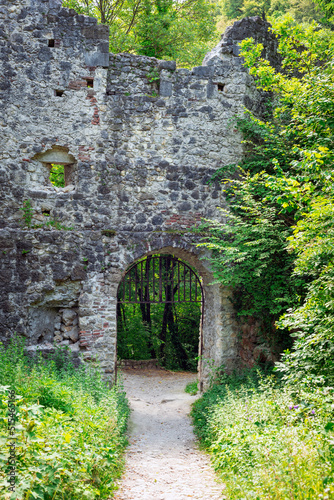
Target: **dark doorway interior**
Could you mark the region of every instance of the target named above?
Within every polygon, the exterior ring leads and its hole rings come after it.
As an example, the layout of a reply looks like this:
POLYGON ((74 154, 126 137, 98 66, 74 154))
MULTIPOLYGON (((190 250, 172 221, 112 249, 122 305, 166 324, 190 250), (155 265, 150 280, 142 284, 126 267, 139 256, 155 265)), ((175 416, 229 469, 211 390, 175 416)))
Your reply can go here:
POLYGON ((202 307, 203 307, 203 295, 201 281, 193 268, 184 262, 171 255, 153 255, 148 256, 132 265, 120 284, 118 292, 117 317, 117 350, 119 359, 158 359, 160 365, 172 370, 180 370, 197 371, 202 307))

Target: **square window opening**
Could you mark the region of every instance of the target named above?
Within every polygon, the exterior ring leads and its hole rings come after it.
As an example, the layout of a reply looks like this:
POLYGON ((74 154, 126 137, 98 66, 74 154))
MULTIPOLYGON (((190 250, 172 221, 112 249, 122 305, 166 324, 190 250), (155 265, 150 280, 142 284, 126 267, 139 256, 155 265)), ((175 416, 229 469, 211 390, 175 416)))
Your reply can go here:
POLYGON ((218 92, 223 92, 225 87, 225 84, 218 84, 217 86, 218 88, 218 92))
POLYGON ((62 97, 64 93, 64 90, 55 90, 55 96, 60 97, 62 97))
POLYGON ((42 209, 42 212, 43 216, 49 217, 50 215, 50 211, 51 213, 50 209, 42 209))
POLYGON ((92 88, 93 88, 94 80, 93 78, 86 78, 87 86, 87 87, 92 88))
POLYGON ((48 42, 48 46, 51 47, 55 47, 55 40, 53 39, 49 39, 48 42))

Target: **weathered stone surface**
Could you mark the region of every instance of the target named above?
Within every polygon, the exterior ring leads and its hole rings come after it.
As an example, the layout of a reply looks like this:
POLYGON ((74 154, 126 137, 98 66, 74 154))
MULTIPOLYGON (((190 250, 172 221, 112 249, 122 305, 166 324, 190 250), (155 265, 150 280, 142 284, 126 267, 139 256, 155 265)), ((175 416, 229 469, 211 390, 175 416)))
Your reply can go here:
POLYGON ((76 318, 77 314, 75 310, 71 309, 65 309, 63 310, 62 311, 62 318, 65 325, 66 326, 73 324, 73 320, 76 318))
POLYGON ((73 327, 68 334, 68 338, 74 343, 76 343, 79 339, 79 332, 77 327, 73 327))
MULTIPOLYGON (((207 183, 217 168, 241 160, 243 149, 240 135, 231 125, 231 118, 244 112, 244 105, 261 113, 262 97, 254 86, 238 55, 238 42, 249 35, 266 44, 266 52, 274 61, 276 42, 268 32, 268 24, 256 18, 239 21, 227 30, 218 48, 207 56, 204 65, 193 69, 176 69, 175 62, 128 54, 108 54, 108 27, 97 25, 96 20, 75 14, 73 10, 62 9, 60 0, 14 0, 2 5, 0 25, 2 32, 0 87, 0 339, 6 343, 14 332, 25 335, 31 348, 39 344, 47 352, 55 341, 83 354, 87 362, 99 358, 104 372, 112 378, 115 366, 117 289, 123 275, 134 260, 153 253, 170 252, 194 266, 202 280, 205 299, 200 355, 232 369, 239 360, 237 329, 228 290, 211 284, 213 279, 203 250, 198 248, 199 237, 187 231, 205 218, 222 217, 217 207, 227 207, 220 185, 207 183), (56 162, 64 164, 66 187, 55 188, 49 178, 51 165, 56 162), (31 200, 31 228, 24 226, 22 208, 25 200, 31 200), (67 230, 55 230, 55 220, 67 230)), ((200 374, 204 383, 208 377, 208 366, 203 361, 200 374)))

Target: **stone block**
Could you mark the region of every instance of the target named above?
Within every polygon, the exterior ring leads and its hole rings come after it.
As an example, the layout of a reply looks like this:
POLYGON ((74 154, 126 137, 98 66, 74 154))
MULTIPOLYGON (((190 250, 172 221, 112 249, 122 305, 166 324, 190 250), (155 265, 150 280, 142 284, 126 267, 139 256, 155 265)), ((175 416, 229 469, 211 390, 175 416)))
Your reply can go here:
POLYGON ((77 312, 75 310, 71 309, 64 309, 62 314, 62 318, 63 322, 65 325, 66 326, 70 325, 77 316, 77 312))
POLYGON ((168 97, 172 96, 173 86, 174 85, 170 82, 165 80, 161 80, 160 83, 159 92, 160 96, 164 97, 168 97))
POLYGON ((176 62, 174 61, 160 61, 158 65, 158 69, 161 70, 163 69, 171 71, 175 71, 176 69, 176 62))
POLYGON ((192 71, 193 75, 198 76, 196 77, 208 78, 213 75, 214 71, 213 67, 209 66, 200 66, 198 67, 194 67, 192 71))
POLYGON ((99 24, 97 25, 90 26, 84 27, 82 28, 82 32, 85 37, 89 39, 100 40, 108 40, 109 42, 109 28, 107 25, 99 24))
POLYGON ((80 349, 80 343, 79 341, 73 344, 69 344, 69 348, 72 352, 75 351, 79 351, 80 349))
POLYGON ((235 56, 239 56, 241 49, 238 42, 235 42, 233 45, 233 55, 235 56))
POLYGON ((58 343, 62 341, 63 339, 63 334, 62 336, 61 332, 55 332, 54 339, 53 338, 54 342, 58 343))
POLYGON ((77 327, 75 327, 69 332, 68 333, 68 338, 73 342, 77 342, 79 339, 79 332, 77 327))
POLYGON ((107 67, 109 66, 109 53, 95 52, 90 52, 85 54, 85 63, 87 66, 96 67, 98 66, 107 67))
POLYGON ((207 98, 210 99, 214 97, 216 92, 216 88, 217 86, 210 82, 207 85, 207 98))

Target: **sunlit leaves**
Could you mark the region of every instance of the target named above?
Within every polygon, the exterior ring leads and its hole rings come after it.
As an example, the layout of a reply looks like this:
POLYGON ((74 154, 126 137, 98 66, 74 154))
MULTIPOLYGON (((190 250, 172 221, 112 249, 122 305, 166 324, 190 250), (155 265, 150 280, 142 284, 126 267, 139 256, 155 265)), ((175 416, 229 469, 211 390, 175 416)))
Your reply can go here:
POLYGON ((201 64, 203 58, 217 38, 216 23, 220 11, 218 2, 214 2, 207 0, 188 0, 180 2, 171 0, 66 0, 62 3, 64 7, 74 8, 77 12, 96 17, 99 21, 110 25, 110 50, 115 53, 122 52, 131 52, 158 58, 175 60, 184 67, 191 67, 201 64))
POLYGON ((278 328, 289 330, 295 341, 293 351, 286 352, 279 368, 292 380, 309 377, 315 382, 334 382, 334 270, 334 159, 333 150, 334 106, 333 33, 316 25, 299 25, 288 15, 274 23, 273 31, 279 38, 279 51, 282 57, 282 72, 278 72, 262 57, 263 47, 250 39, 241 42, 244 60, 260 89, 275 92, 276 106, 268 123, 250 116, 247 121, 239 119, 238 125, 243 134, 246 155, 241 168, 237 169, 239 179, 227 185, 226 194, 230 205, 226 224, 212 223, 209 247, 214 251, 212 260, 218 280, 242 290, 241 314, 264 314, 265 310, 274 315, 281 309, 282 317, 276 324, 278 328), (274 294, 268 284, 269 280, 273 284, 274 294), (261 286, 267 293, 260 294, 261 286))
POLYGON ((15 441, 16 445, 16 469, 17 485, 14 499, 25 500, 36 498, 46 500, 110 498, 115 487, 115 480, 120 474, 122 462, 122 452, 125 442, 124 434, 129 410, 123 393, 115 388, 109 389, 98 371, 90 367, 80 367, 76 371, 67 357, 67 363, 57 369, 55 363, 36 356, 34 363, 24 355, 22 343, 12 340, 7 350, 0 346, 0 385, 5 384, 1 391, 0 404, 0 435, 2 450, 0 457, 0 497, 5 499, 8 488, 7 478, 10 466, 8 462, 10 439, 7 426, 8 389, 14 386, 17 392, 16 405, 15 441))
POLYGON ((238 500, 246 498, 280 500, 291 498, 299 500, 318 498, 331 498, 334 493, 334 486, 332 462, 333 432, 332 406, 333 400, 333 388, 309 388, 306 379, 300 384, 281 384, 273 377, 252 371, 238 376, 224 376, 199 400, 195 402, 192 414, 197 434, 210 453, 216 469, 226 486, 223 492, 232 500, 238 500))

